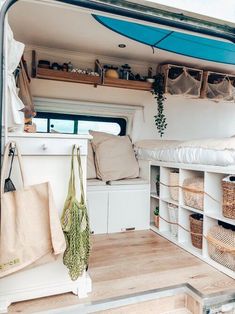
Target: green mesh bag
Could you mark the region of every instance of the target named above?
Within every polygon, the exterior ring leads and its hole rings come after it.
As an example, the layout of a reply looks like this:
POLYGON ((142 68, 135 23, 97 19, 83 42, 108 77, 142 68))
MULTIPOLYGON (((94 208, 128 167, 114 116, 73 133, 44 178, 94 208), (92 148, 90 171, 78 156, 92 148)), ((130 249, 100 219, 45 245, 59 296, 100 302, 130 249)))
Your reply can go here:
POLYGON ((71 170, 69 183, 68 194, 65 202, 62 216, 61 220, 62 224, 62 228, 65 236, 66 242, 66 249, 64 253, 63 260, 64 264, 69 270, 69 274, 72 280, 77 280, 87 268, 90 249, 90 234, 88 214, 87 208, 85 202, 84 190, 83 183, 83 173, 81 164, 80 151, 74 144, 72 151, 71 170), (80 202, 76 199, 75 177, 74 168, 74 155, 75 150, 77 159, 79 175, 81 195, 80 202))

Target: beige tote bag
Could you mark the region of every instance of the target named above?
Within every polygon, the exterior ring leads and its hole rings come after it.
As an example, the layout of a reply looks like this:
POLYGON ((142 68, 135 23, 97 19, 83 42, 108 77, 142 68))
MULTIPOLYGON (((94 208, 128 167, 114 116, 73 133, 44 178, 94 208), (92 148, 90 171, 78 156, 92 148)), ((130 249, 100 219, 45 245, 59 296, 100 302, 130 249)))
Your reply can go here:
POLYGON ((6 146, 3 160, 1 182, 1 210, 0 249, 0 278, 22 269, 36 262, 40 262, 41 259, 45 260, 48 255, 53 256, 63 253, 66 247, 63 233, 60 222, 59 216, 54 204, 51 188, 48 182, 30 186, 25 186, 24 172, 22 166, 22 158, 15 142, 13 143, 16 147, 19 166, 23 184, 23 188, 19 190, 4 193, 4 179, 6 174, 8 162, 8 154, 11 143, 6 146))

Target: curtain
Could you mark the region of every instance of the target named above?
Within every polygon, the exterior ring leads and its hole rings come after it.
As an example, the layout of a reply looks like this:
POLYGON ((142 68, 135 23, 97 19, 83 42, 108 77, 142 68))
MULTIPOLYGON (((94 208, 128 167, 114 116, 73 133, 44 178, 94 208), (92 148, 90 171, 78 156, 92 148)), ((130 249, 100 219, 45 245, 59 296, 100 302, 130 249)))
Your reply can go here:
POLYGON ((6 107, 7 113, 7 126, 9 131, 23 131, 24 125, 24 113, 20 110, 24 109, 24 105, 18 96, 18 92, 14 75, 14 71, 16 70, 18 66, 24 51, 24 44, 15 40, 13 36, 13 33, 8 23, 7 24, 7 65, 7 82, 8 94, 6 107))

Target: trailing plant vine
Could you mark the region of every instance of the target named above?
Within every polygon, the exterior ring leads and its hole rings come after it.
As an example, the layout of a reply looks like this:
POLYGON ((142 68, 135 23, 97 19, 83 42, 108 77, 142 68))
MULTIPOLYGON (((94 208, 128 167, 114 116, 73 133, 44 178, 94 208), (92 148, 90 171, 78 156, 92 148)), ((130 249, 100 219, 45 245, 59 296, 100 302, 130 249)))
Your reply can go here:
POLYGON ((160 73, 158 73, 154 78, 155 78, 155 80, 152 85, 152 89, 151 91, 154 96, 155 100, 156 98, 157 108, 157 113, 154 117, 156 126, 160 135, 160 137, 162 137, 167 126, 165 114, 164 116, 164 102, 166 98, 165 99, 164 92, 164 75, 160 73))

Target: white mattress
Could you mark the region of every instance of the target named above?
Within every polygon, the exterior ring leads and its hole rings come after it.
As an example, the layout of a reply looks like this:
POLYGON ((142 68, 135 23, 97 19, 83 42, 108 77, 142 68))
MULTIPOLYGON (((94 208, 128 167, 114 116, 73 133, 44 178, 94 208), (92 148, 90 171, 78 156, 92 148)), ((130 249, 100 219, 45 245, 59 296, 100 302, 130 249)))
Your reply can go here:
POLYGON ((218 166, 226 166, 235 165, 235 150, 227 149, 220 149, 222 150, 214 149, 209 149, 198 147, 179 147, 181 146, 185 146, 186 141, 184 143, 176 141, 166 141, 158 140, 154 141, 156 145, 153 145, 153 141, 149 141, 149 146, 148 144, 148 140, 135 143, 135 150, 137 154, 137 158, 140 159, 155 161, 159 161, 179 163, 183 163, 198 164, 218 166))

